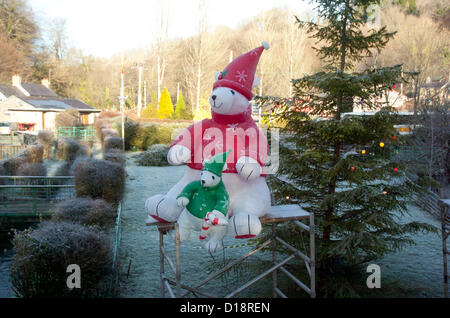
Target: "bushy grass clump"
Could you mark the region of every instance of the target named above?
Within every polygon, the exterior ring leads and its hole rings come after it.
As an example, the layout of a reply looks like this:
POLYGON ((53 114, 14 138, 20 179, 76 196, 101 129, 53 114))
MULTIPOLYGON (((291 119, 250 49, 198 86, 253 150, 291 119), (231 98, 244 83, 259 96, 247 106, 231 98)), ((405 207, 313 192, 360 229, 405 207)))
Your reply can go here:
POLYGON ((46 176, 47 174, 47 170, 46 166, 41 163, 29 163, 27 162, 20 165, 17 170, 17 175, 20 176, 46 176))
POLYGON ((75 185, 77 196, 88 196, 92 198, 102 198, 108 202, 116 205, 123 197, 125 186, 125 172, 124 167, 119 164, 104 160, 92 159, 86 159, 84 160, 80 160, 74 167, 73 173, 75 178, 75 185))
POLYGON ((32 163, 42 163, 43 161, 44 150, 44 146, 40 144, 33 144, 26 147, 25 153, 27 158, 27 162, 32 163))
POLYGON ((149 149, 141 154, 136 162, 138 165, 145 166, 168 166, 169 164, 167 160, 167 156, 169 148, 169 146, 161 144, 155 144, 157 145, 152 145, 149 149))
POLYGON ((4 161, 3 166, 6 172, 6 175, 10 176, 14 176, 17 175, 18 170, 21 165, 25 163, 27 163, 27 159, 26 155, 22 154, 23 155, 16 156, 4 161))
POLYGON ((52 149, 54 141, 54 135, 53 131, 43 130, 42 130, 38 132, 37 139, 38 143, 43 146, 43 159, 47 159, 51 158, 52 154, 52 149))
POLYGON ((114 224, 115 216, 116 218, 115 212, 111 205, 102 199, 94 199, 87 197, 80 197, 78 198, 74 198, 61 202, 56 208, 55 212, 52 217, 53 220, 57 222, 71 222, 89 226, 98 226, 102 228, 108 227, 114 224))
POLYGON ((107 137, 103 142, 103 151, 106 152, 109 150, 115 149, 119 150, 123 150, 123 142, 122 138, 118 137, 107 137))
POLYGON ((73 162, 78 155, 80 150, 80 146, 76 140, 70 138, 64 137, 59 137, 56 142, 56 155, 57 159, 66 161, 71 162, 73 162))
POLYGON ((117 131, 117 130, 110 128, 105 128, 101 129, 101 134, 100 138, 102 143, 108 138, 113 137, 118 137, 119 135, 117 131))
POLYGON ((33 230, 29 229, 21 232, 16 232, 13 241, 14 250, 15 254, 10 264, 11 283, 16 296, 25 298, 52 297, 99 297, 108 295, 107 277, 112 273, 112 249, 111 242, 105 234, 95 229, 72 223, 45 221, 40 224, 38 228, 33 230), (67 284, 68 276, 67 267, 72 264, 80 265, 81 275, 81 288, 68 289, 67 284))
POLYGON ((126 158, 124 152, 121 150, 115 149, 111 149, 104 153, 103 158, 105 160, 115 163, 119 164, 122 166, 124 166, 126 161, 126 158))

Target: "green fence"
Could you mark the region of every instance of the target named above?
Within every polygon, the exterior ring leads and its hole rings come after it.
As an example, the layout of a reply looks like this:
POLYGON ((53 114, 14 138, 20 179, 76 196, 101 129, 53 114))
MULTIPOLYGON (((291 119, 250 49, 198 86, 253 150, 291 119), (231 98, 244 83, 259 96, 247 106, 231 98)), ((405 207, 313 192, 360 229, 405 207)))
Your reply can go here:
POLYGON ((92 126, 77 127, 73 126, 75 127, 59 127, 56 132, 57 136, 65 137, 69 137, 75 139, 83 140, 88 141, 95 141, 97 137, 96 131, 94 127, 92 126))
POLYGON ((71 198, 75 196, 75 188, 73 176, 34 177, 12 176, 0 176, 0 217, 38 217, 46 215, 50 215, 55 205, 64 200, 71 198))

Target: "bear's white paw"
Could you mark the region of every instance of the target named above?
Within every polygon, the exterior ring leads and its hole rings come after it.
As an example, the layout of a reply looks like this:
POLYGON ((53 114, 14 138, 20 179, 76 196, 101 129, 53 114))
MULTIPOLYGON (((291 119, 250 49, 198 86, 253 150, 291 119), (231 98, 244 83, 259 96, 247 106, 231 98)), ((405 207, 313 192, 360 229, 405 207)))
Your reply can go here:
POLYGON ((175 199, 169 198, 161 194, 158 194, 147 199, 145 205, 146 210, 149 215, 159 221, 164 222, 175 222, 178 218, 182 211, 182 209, 177 205, 177 201, 175 199))
POLYGON ((174 145, 174 146, 170 148, 167 157, 168 162, 172 165, 180 165, 186 163, 190 160, 191 156, 191 151, 187 148, 185 146, 179 145, 174 145))
POLYGON ((211 211, 213 212, 209 212, 206 214, 205 221, 209 224, 214 226, 218 225, 219 226, 223 226, 228 225, 228 221, 226 217, 219 211, 215 210, 211 211))
POLYGON ((239 176, 243 179, 247 181, 249 181, 253 180, 257 178, 261 175, 262 169, 259 163, 254 159, 250 157, 243 156, 238 159, 236 163, 236 169, 238 173, 239 176))
POLYGON ((228 230, 230 234, 234 237, 238 239, 244 239, 251 238, 256 236, 260 233, 262 228, 261 223, 258 217, 252 214, 246 213, 238 213, 232 216, 228 223, 228 230))
POLYGON ((212 239, 209 240, 209 241, 204 244, 204 248, 211 253, 215 253, 222 250, 223 248, 223 242, 218 240, 212 239))
POLYGON ((180 207, 184 207, 188 205, 189 203, 189 199, 185 197, 179 197, 177 200, 177 205, 180 207))

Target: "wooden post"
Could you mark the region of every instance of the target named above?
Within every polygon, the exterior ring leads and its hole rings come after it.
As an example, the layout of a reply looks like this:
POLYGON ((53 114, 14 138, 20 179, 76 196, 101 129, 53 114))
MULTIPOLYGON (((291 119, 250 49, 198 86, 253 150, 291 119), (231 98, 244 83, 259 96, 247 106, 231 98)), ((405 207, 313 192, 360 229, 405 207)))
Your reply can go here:
MULTIPOLYGON (((276 234, 276 224, 274 223, 272 223, 272 241, 273 239, 272 248, 272 259, 273 265, 276 265, 277 263, 276 252, 276 238, 275 240, 276 234)), ((276 293, 277 287, 277 270, 274 270, 272 273, 273 287, 273 297, 276 298, 277 298, 278 294, 276 293)))
POLYGON ((448 221, 446 215, 450 206, 450 200, 442 200, 442 198, 439 202, 441 207, 441 212, 442 234, 442 240, 443 262, 443 267, 444 289, 444 297, 448 299, 448 264, 447 259, 449 252, 448 254, 447 247, 447 239, 449 235, 449 234, 446 230, 446 223, 448 223, 448 221))
POLYGON ((163 253, 164 243, 164 233, 161 228, 160 230, 159 228, 159 232, 160 252, 160 281, 161 297, 164 298, 165 296, 165 291, 164 272, 164 257, 163 253))
POLYGON ((180 239, 179 228, 178 223, 175 223, 175 236, 176 256, 176 297, 179 298, 181 297, 181 270, 180 249, 180 239))
POLYGON ((314 213, 310 212, 310 225, 309 223, 310 231, 310 267, 311 273, 310 278, 311 298, 315 298, 316 296, 315 285, 316 285, 315 276, 315 229, 314 217, 314 213))

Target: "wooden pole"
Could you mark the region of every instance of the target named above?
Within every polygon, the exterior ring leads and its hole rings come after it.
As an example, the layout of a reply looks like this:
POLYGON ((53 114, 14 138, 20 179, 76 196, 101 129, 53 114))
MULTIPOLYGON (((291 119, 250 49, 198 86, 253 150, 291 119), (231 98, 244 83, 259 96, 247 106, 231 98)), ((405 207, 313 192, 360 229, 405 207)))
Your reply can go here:
POLYGON ((165 297, 165 293, 164 276, 165 275, 164 270, 164 256, 163 252, 164 244, 164 231, 161 229, 159 229, 159 233, 160 253, 160 279, 161 297, 163 298, 165 297))
POLYGON ((450 201, 450 200, 440 200, 441 210, 442 235, 442 239, 443 261, 443 267, 444 289, 444 297, 448 299, 448 264, 447 259, 448 255, 447 246, 447 240, 449 233, 446 232, 446 222, 447 224, 446 215, 448 208, 449 210, 449 205, 444 201, 450 201))
POLYGON ((310 222, 309 226, 310 234, 310 272, 311 270, 310 277, 311 298, 315 298, 316 297, 316 293, 315 289, 316 287, 315 270, 316 265, 315 264, 316 260, 315 259, 315 228, 314 217, 314 213, 310 213, 310 222))
MULTIPOLYGON (((274 223, 272 223, 272 241, 273 239, 272 248, 272 259, 273 265, 276 265, 277 263, 276 252, 276 224, 274 223)), ((273 286, 273 297, 276 298, 277 298, 278 295, 277 290, 277 270, 274 270, 272 274, 273 286)))

